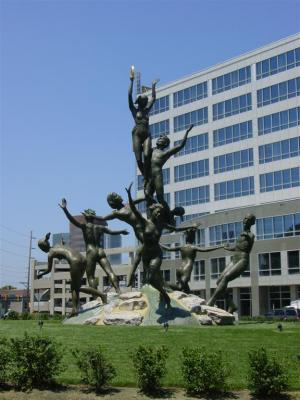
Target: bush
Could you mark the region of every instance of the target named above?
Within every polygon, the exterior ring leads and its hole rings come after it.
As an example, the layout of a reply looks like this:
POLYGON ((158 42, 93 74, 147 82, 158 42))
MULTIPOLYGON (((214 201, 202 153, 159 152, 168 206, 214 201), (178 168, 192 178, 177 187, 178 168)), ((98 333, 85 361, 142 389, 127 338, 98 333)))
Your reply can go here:
POLYGON ((18 320, 19 318, 19 313, 13 310, 10 310, 7 314, 6 319, 13 320, 18 320))
POLYGON ((94 387, 98 392, 108 383, 114 378, 116 374, 115 369, 111 363, 107 360, 101 347, 84 351, 76 350, 72 350, 72 353, 75 358, 77 366, 80 369, 82 381, 83 383, 88 384, 94 387))
POLYGON ((269 356, 263 347, 249 353, 249 362, 248 385, 248 389, 255 395, 261 397, 278 395, 288 388, 288 377, 284 370, 284 368, 282 364, 276 360, 274 356, 269 356))
POLYGON ((27 389, 35 387, 42 387, 54 382, 54 376, 58 374, 62 369, 61 365, 62 355, 60 352, 58 344, 50 338, 38 336, 29 336, 26 332, 23 338, 11 338, 9 347, 11 362, 10 360, 9 376, 12 383, 19 389, 27 389))
POLYGON ((10 355, 8 343, 8 339, 2 338, 0 340, 0 386, 3 386, 6 382, 7 384, 8 376, 8 364, 10 359, 10 355))
POLYGON ((33 314, 28 313, 30 312, 25 312, 21 314, 20 315, 20 319, 25 320, 32 320, 33 318, 33 314))
POLYGON ((226 381, 228 374, 228 372, 223 360, 222 353, 219 351, 208 351, 204 348, 195 347, 197 348, 184 348, 182 354, 182 362, 181 367, 183 375, 185 388, 186 388, 188 393, 197 394, 206 393, 211 394, 224 392, 227 388, 226 381))
POLYGON ((138 383, 139 388, 145 393, 149 393, 158 391, 161 387, 160 380, 165 375, 166 371, 166 360, 168 356, 168 349, 164 346, 156 348, 144 346, 140 345, 137 350, 132 356, 133 361, 133 365, 136 371, 138 383))

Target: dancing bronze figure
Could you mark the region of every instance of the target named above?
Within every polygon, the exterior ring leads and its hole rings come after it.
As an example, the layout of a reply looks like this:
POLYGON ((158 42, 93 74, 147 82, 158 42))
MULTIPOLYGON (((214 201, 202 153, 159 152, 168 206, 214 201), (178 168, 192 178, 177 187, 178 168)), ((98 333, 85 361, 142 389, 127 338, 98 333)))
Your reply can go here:
POLYGON ((129 107, 135 122, 135 125, 132 131, 132 135, 133 151, 134 151, 138 167, 142 175, 145 177, 144 161, 149 159, 149 155, 151 150, 151 137, 149 129, 149 113, 156 99, 156 85, 159 81, 155 79, 152 83, 152 97, 150 101, 147 95, 139 95, 134 104, 132 96, 133 88, 133 84, 135 77, 134 71, 134 67, 132 65, 130 72, 130 83, 128 95, 129 107))
POLYGON ((172 289, 182 291, 186 293, 190 293, 189 281, 190 281, 192 271, 197 252, 210 252, 223 247, 222 246, 207 248, 200 247, 194 244, 198 227, 194 226, 188 228, 185 233, 186 240, 186 244, 182 246, 176 246, 172 248, 162 245, 161 246, 163 250, 175 252, 180 251, 181 256, 182 260, 182 264, 181 268, 177 269, 176 272, 177 281, 175 285, 169 284, 172 289))
POLYGON ((81 292, 92 295, 94 297, 100 297, 105 304, 106 302, 106 296, 101 292, 93 288, 85 287, 81 287, 82 279, 86 270, 86 257, 79 252, 65 245, 63 240, 59 246, 58 244, 52 247, 51 248, 49 240, 51 234, 49 232, 44 236, 46 237, 38 241, 38 245, 41 250, 48 254, 48 266, 46 270, 38 274, 37 277, 39 279, 43 276, 51 272, 54 259, 66 260, 70 266, 71 283, 72 305, 72 311, 71 316, 77 315, 80 305, 80 297, 79 292, 81 292))
POLYGON ((87 265, 86 269, 88 282, 90 287, 97 289, 97 282, 95 278, 95 274, 96 264, 98 263, 108 276, 110 282, 117 292, 120 292, 118 280, 112 269, 110 264, 104 251, 100 246, 100 239, 104 233, 112 235, 116 235, 121 234, 126 235, 129 233, 125 230, 113 231, 104 226, 95 224, 94 222, 97 217, 95 211, 91 210, 86 210, 82 213, 86 220, 85 224, 78 222, 69 212, 67 208, 67 203, 65 199, 62 199, 62 203, 59 205, 62 209, 70 222, 82 230, 84 239, 86 246, 86 257, 87 265))
POLYGON ((180 144, 176 145, 169 149, 167 149, 170 143, 170 139, 166 136, 161 136, 157 139, 156 144, 156 148, 151 150, 149 167, 151 169, 145 173, 148 178, 147 182, 145 177, 145 194, 150 204, 151 204, 154 193, 156 193, 156 197, 159 203, 166 205, 166 201, 164 199, 163 171, 164 165, 172 155, 174 155, 180 151, 185 146, 189 133, 193 127, 192 124, 187 130, 180 144))
MULTIPOLYGON (((221 274, 217 281, 217 287, 211 298, 207 302, 208 305, 213 306, 218 298, 226 296, 227 289, 228 283, 238 277, 248 268, 249 264, 249 255, 252 249, 254 243, 255 235, 251 231, 251 226, 255 224, 256 218, 253 214, 247 214, 243 221, 243 230, 239 237, 234 245, 228 245, 224 246, 224 249, 233 252, 232 261, 229 263, 221 274)), ((235 306, 231 301, 230 311, 234 311, 235 306)))

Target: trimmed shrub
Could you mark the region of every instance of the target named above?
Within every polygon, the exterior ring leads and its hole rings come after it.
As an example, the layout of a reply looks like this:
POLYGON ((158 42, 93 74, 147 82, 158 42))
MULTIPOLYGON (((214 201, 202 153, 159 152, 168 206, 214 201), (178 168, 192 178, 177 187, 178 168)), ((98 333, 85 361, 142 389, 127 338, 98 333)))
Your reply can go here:
POLYGON ((10 358, 10 353, 8 344, 8 340, 4 338, 1 338, 0 341, 0 386, 2 386, 6 384, 8 380, 8 365, 10 358))
POLYGON ((264 396, 272 397, 280 394, 288 388, 288 376, 283 365, 278 361, 276 360, 274 355, 271 356, 267 354, 265 348, 262 347, 249 353, 249 362, 248 385, 248 389, 255 395, 259 397, 266 397, 264 396))
POLYGON ((6 319, 13 320, 18 320, 19 318, 19 313, 13 310, 10 310, 7 314, 6 319))
POLYGON ((227 390, 226 380, 228 376, 228 372, 223 360, 221 351, 208 351, 204 348, 197 347, 195 348, 184 348, 182 353, 181 366, 185 387, 188 393, 195 394, 200 394, 205 393, 210 394, 221 393, 227 390))
POLYGON ((138 386, 142 391, 146 393, 157 392, 161 387, 161 378, 165 375, 166 371, 166 362, 168 355, 168 350, 165 346, 157 347, 159 348, 148 347, 140 345, 137 350, 132 356, 133 361, 133 365, 137 375, 138 386))
POLYGON ((113 379, 116 375, 115 369, 111 363, 107 360, 101 347, 100 347, 88 350, 82 351, 77 349, 72 351, 73 356, 75 357, 76 363, 79 369, 81 374, 81 378, 82 382, 89 385, 94 387, 98 392, 113 379))
POLYGON ((61 365, 62 355, 60 351, 59 346, 54 340, 46 337, 36 336, 29 336, 26 332, 23 338, 11 338, 9 347, 11 360, 10 365, 9 377, 14 386, 20 389, 28 389, 36 387, 44 387, 54 382, 54 376, 58 374, 63 369, 61 365))

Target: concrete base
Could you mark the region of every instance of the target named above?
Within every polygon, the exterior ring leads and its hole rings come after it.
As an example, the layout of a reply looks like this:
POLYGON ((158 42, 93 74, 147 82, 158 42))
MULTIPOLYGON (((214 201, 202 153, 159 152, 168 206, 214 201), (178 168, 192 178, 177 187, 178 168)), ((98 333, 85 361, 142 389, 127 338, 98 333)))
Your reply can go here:
MULTIPOLYGON (((231 314, 217 308, 211 306, 207 311, 207 306, 203 304, 204 300, 192 295, 181 294, 177 291, 168 293, 171 299, 171 307, 167 308, 165 302, 160 297, 160 293, 150 285, 144 285, 140 292, 128 292, 128 295, 124 294, 120 295, 114 294, 108 297, 108 304, 104 305, 100 301, 87 303, 82 311, 77 316, 66 319, 63 324, 76 324, 111 325, 158 326, 166 324, 170 326, 180 326, 184 325, 191 326, 200 326, 204 325, 203 320, 200 316, 206 317, 211 319, 211 324, 233 324, 234 318, 231 314), (220 316, 225 318, 220 321, 220 316)), ((209 324, 206 321, 205 325, 209 324)))

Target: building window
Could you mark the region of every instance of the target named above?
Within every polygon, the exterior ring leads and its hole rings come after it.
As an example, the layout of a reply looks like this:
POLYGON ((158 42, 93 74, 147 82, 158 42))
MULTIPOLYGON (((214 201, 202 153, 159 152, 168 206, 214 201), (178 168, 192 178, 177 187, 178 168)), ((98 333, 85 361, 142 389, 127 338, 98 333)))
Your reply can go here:
POLYGON ((168 95, 157 99, 156 100, 149 114, 150 116, 153 115, 164 112, 169 110, 169 97, 168 95))
POLYGON ((235 222, 226 224, 222 224, 209 227, 209 240, 210 246, 218 245, 229 242, 235 242, 236 240, 239 236, 242 230, 243 224, 242 226, 242 221, 238 221, 240 222, 235 222))
POLYGON ((300 272, 300 265, 299 261, 300 257, 299 258, 300 252, 299 250, 294 250, 296 251, 289 251, 287 252, 288 264, 288 273, 291 274, 299 274, 300 272))
POLYGON ((281 275, 281 257, 280 252, 276 252, 272 253, 266 253, 260 254, 258 255, 259 261, 259 272, 260 276, 281 275))
MULTIPOLYGON (((169 168, 165 168, 162 170, 163 176, 163 184, 166 185, 170 183, 170 170, 169 168)), ((138 180, 138 186, 137 190, 143 190, 144 184, 144 177, 141 175, 139 175, 137 176, 138 180)))
POLYGON ((260 175, 260 193, 264 192, 280 190, 300 186, 300 167, 276 171, 260 175))
POLYGON ((169 119, 165 120, 152 124, 149 125, 149 128, 151 136, 152 139, 157 138, 161 136, 168 135, 169 133, 169 119))
POLYGON ((227 171, 244 168, 246 167, 253 166, 253 148, 242 150, 231 153, 223 154, 219 156, 214 157, 214 174, 221 173, 227 171))
MULTIPOLYGON (((164 260, 171 259, 171 252, 166 250, 163 250, 162 253, 162 257, 164 260)), ((170 244, 164 244, 164 246, 169 247, 170 247, 170 244)))
POLYGON ((224 75, 219 76, 216 78, 212 79, 212 93, 213 95, 236 87, 241 86, 250 82, 251 82, 251 68, 252 67, 248 66, 231 72, 224 75))
POLYGON ((250 195, 254 195, 254 177, 253 176, 249 177, 245 177, 245 178, 228 181, 221 182, 214 185, 214 197, 215 201, 232 198, 250 195))
POLYGON ((205 160, 201 160, 176 166, 174 168, 174 178, 175 182, 178 182, 197 178, 209 175, 209 161, 210 160, 206 159, 205 160))
POLYGON ((294 97, 300 95, 300 77, 286 81, 261 89, 257 91, 257 106, 260 107, 271 104, 294 97))
MULTIPOLYGON (((179 259, 181 258, 181 254, 180 250, 176 250, 175 253, 175 259, 179 259)), ((174 245, 174 247, 180 247, 180 243, 177 243, 177 241, 174 245)))
POLYGON ((224 270, 226 266, 226 261, 225 257, 220 257, 222 258, 214 258, 210 260, 211 262, 211 279, 218 279, 221 274, 224 270))
POLYGON ((241 123, 230 126, 223 128, 218 129, 213 131, 213 135, 214 147, 221 146, 226 144, 244 140, 248 138, 252 137, 252 121, 248 121, 241 123))
POLYGON ((290 291, 290 287, 288 286, 276 286, 272 287, 269 287, 269 309, 280 309, 286 306, 290 305, 291 300, 290 291))
POLYGON ((264 116, 265 117, 258 118, 258 135, 262 135, 270 133, 300 125, 300 107, 290 109, 286 110, 272 114, 264 116))
POLYGON ((204 247, 205 247, 205 242, 206 244, 205 237, 205 229, 203 228, 199 229, 197 229, 196 236, 196 241, 195 239, 196 245, 198 245, 204 247))
POLYGON ((178 91, 173 94, 173 104, 174 108, 176 108, 185 104, 187 104, 207 97, 207 82, 203 82, 203 83, 198 84, 179 91, 178 91))
POLYGON ((279 216, 275 216, 257 219, 256 224, 257 240, 261 240, 272 239, 291 236, 296 236, 300 235, 300 213, 296 213, 294 214, 285 215, 279 216))
POLYGON ((117 275, 117 277, 119 284, 120 287, 127 287, 127 275, 117 275))
POLYGON ((170 270, 161 270, 163 278, 165 282, 170 282, 170 270))
POLYGON ((205 280, 205 260, 194 261, 193 272, 193 277, 194 281, 205 280))
MULTIPOLYGON (((188 154, 201 151, 208 149, 208 133, 204 133, 196 136, 190 137, 187 140, 186 144, 182 150, 175 154, 175 157, 179 157, 188 154)), ((176 146, 181 143, 181 140, 179 140, 174 142, 175 147, 176 146)))
POLYGON ((190 112, 174 117, 174 132, 177 132, 186 129, 192 124, 196 126, 204 124, 208 122, 208 107, 205 107, 200 109, 190 112))
POLYGON ((239 114, 248 111, 252 109, 252 106, 251 93, 250 93, 243 95, 217 103, 213 105, 213 120, 217 120, 222 119, 228 117, 232 115, 239 114))
POLYGON ((293 68, 300 65, 300 48, 296 48, 296 49, 280 54, 271 58, 266 59, 257 63, 256 64, 256 79, 258 80, 277 73, 293 68))
POLYGON ((179 191, 175 191, 175 206, 187 206, 197 204, 205 203, 210 201, 209 194, 209 185, 198 187, 179 191))
POLYGON ((240 315, 243 316, 251 316, 252 312, 252 300, 251 302, 252 297, 251 292, 251 288, 244 287, 239 289, 240 301, 240 315))
POLYGON ((284 140, 260 146, 259 147, 259 163, 261 164, 270 162, 283 159, 299 156, 300 152, 300 137, 295 137, 293 138, 284 140))

